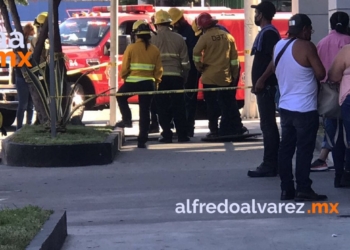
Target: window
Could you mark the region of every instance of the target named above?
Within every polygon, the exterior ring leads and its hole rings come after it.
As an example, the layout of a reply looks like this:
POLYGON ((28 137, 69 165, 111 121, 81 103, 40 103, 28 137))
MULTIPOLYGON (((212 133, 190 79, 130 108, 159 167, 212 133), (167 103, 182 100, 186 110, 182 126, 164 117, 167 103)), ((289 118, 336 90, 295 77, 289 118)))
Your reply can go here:
POLYGON ((109 18, 97 18, 94 17, 90 18, 72 18, 65 21, 60 25, 60 32, 62 45, 83 46, 97 46, 104 37, 108 32, 110 27, 110 23, 109 18))
POLYGON ((127 21, 126 21, 120 24, 119 27, 118 31, 118 35, 130 35, 132 31, 132 28, 133 24, 138 20, 129 20, 127 21))

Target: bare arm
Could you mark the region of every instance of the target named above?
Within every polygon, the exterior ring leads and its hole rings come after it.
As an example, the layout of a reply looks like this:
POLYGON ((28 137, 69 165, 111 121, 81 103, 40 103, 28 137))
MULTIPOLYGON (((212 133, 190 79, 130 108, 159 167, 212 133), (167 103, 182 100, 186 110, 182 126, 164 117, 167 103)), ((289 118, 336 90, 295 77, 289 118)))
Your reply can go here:
POLYGON ((263 74, 260 78, 261 80, 265 82, 270 76, 274 74, 275 70, 274 63, 272 59, 271 61, 263 74))
POLYGON ((346 51, 346 47, 343 47, 338 53, 331 66, 331 67, 328 72, 328 80, 332 82, 340 82, 342 79, 344 70, 346 69, 346 63, 345 58, 347 55, 346 51))
POLYGON ((316 46, 311 42, 306 43, 307 46, 305 48, 307 51, 307 58, 310 64, 313 69, 316 79, 320 81, 324 79, 326 75, 326 71, 319 57, 316 46))

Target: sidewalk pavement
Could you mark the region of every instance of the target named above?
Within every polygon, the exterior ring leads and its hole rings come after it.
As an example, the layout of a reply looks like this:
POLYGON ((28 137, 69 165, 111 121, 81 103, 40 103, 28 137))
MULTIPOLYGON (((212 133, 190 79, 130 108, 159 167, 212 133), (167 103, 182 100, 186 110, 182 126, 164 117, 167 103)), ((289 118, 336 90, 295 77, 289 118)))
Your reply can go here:
MULTIPOLYGON (((252 203, 252 199, 261 203, 280 203, 279 177, 252 179, 247 176, 247 171, 260 164, 263 152, 262 139, 258 138, 232 143, 202 143, 199 138, 207 132, 207 125, 205 121, 196 123, 196 137, 189 143, 160 144, 155 141, 148 142, 148 149, 137 149, 134 137, 127 137, 126 145, 113 164, 102 166, 67 168, 21 168, 0 166, 0 205, 12 207, 33 204, 52 209, 67 209, 69 235, 62 250, 99 249, 107 250, 122 249, 201 249, 268 250, 272 249, 285 250, 299 249, 324 250, 332 249, 348 250, 350 243, 350 225, 349 221, 350 209, 349 189, 334 189, 333 184, 334 172, 310 173, 314 182, 313 187, 317 192, 327 194, 331 203, 339 203, 339 214, 280 214, 206 213, 195 213, 177 214, 175 210, 178 204, 197 199, 201 202, 219 204, 227 199, 229 203, 252 203)), ((259 120, 243 121, 252 133, 259 132, 259 120)), ((136 126, 131 130, 126 130, 127 135, 136 134, 137 130, 136 126)))

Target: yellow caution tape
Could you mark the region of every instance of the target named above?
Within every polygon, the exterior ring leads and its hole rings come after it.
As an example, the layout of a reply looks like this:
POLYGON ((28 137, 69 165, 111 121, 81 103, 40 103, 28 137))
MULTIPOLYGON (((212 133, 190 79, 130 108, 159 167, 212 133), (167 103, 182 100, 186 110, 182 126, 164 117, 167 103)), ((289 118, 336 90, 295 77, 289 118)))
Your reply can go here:
POLYGON ((69 70, 67 71, 67 75, 72 75, 83 72, 84 71, 95 69, 97 69, 102 67, 106 67, 111 64, 109 62, 105 62, 107 63, 104 63, 97 65, 81 68, 73 70, 69 70))
POLYGON ((244 53, 250 55, 251 54, 251 50, 247 49, 248 50, 244 50, 244 53))
MULTIPOLYGON (((244 87, 219 87, 215 88, 195 89, 183 89, 175 90, 149 91, 120 93, 93 95, 83 95, 84 97, 89 98, 93 97, 112 96, 125 96, 144 95, 148 95, 171 94, 178 94, 198 92, 207 92, 224 91, 242 89, 248 89, 253 87, 251 86, 244 87)), ((96 69, 103 67, 117 66, 121 64, 120 60, 116 63, 106 62, 101 64, 82 68, 67 71, 67 75, 72 75, 86 71, 96 69)), ((34 73, 47 65, 45 61, 37 66, 30 69, 34 73)), ((50 98, 56 98, 54 99, 62 98, 71 97, 69 96, 50 96, 50 98)), ((24 77, 29 77, 26 72, 24 77)))
MULTIPOLYGON (((113 96, 119 97, 117 96, 124 96, 145 95, 149 95, 170 94, 178 94, 196 92, 208 92, 223 91, 232 90, 243 89, 247 89, 252 88, 252 86, 248 86, 246 87, 221 87, 215 88, 195 89, 188 89, 174 90, 148 91, 136 92, 116 93, 111 94, 91 95, 83 95, 83 96, 88 98, 92 97, 113 96)), ((52 97, 52 96, 49 98, 61 98, 70 97, 68 96, 56 96, 52 97)))

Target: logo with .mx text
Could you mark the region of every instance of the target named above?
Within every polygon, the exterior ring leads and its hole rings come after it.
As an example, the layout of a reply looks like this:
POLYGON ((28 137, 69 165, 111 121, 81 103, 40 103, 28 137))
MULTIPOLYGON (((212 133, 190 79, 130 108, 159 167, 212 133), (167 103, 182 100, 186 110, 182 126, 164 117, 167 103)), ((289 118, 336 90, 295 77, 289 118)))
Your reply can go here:
POLYGON ((13 50, 14 49, 20 48, 25 49, 24 38, 22 33, 18 32, 14 32, 10 33, 10 37, 8 41, 8 45, 6 42, 7 40, 6 33, 0 32, 0 38, 1 40, 0 45, 2 49, 6 48, 8 49, 12 49, 12 50, 2 51, 0 49, 0 66, 2 67, 6 67, 7 62, 7 58, 10 58, 10 66, 13 67, 23 67, 25 64, 27 67, 31 67, 32 65, 29 61, 32 52, 28 51, 28 52, 24 54, 24 53, 20 51, 16 54, 13 50))

